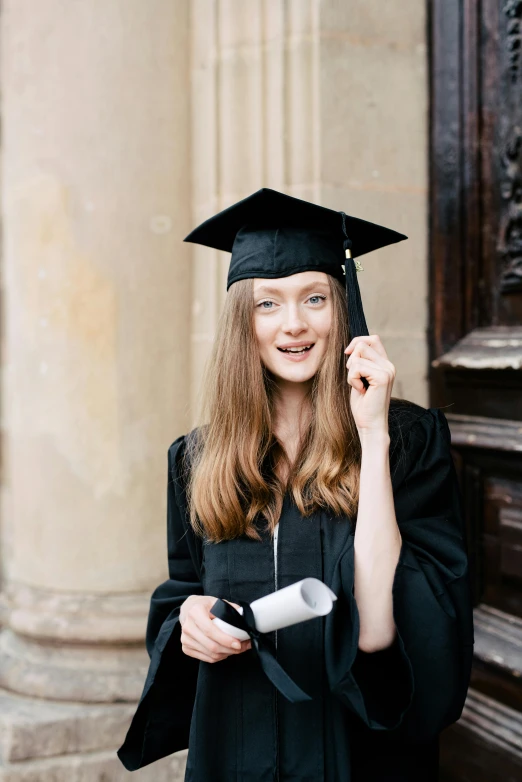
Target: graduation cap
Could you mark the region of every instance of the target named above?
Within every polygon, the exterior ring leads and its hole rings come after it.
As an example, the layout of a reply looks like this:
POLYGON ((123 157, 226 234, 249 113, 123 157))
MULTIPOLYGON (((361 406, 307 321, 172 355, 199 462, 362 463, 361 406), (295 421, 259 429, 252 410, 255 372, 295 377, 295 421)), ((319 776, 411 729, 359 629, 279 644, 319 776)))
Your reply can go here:
POLYGON ((356 272, 363 270, 357 258, 369 252, 407 238, 402 234, 382 226, 267 188, 263 188, 223 210, 199 225, 183 240, 232 253, 227 280, 227 291, 234 282, 248 278, 277 278, 312 270, 325 272, 345 283, 350 333, 351 338, 369 334, 364 314, 356 272))

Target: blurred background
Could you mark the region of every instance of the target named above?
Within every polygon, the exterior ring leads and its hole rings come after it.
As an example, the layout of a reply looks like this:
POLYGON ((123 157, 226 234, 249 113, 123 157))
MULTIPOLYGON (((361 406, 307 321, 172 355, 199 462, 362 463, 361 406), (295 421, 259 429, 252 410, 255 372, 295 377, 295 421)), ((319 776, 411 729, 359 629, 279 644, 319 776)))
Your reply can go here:
MULTIPOLYGON (((116 756, 140 695, 148 663, 143 639, 152 588, 168 577, 165 520, 168 446, 197 424, 200 381, 226 291, 229 255, 181 242, 201 220, 265 185, 407 233, 410 240, 364 258, 359 280, 370 332, 379 334, 397 371, 393 395, 443 409, 448 418, 463 494, 475 593, 475 661, 472 684, 462 719, 443 734, 442 761, 444 782, 516 782, 522 773, 522 0, 39 0, 2 0, 0 14, 1 335, 1 411, 0 782, 118 782, 129 777, 116 756)), ((135 780, 182 780, 186 753, 178 753, 135 773, 135 780)))

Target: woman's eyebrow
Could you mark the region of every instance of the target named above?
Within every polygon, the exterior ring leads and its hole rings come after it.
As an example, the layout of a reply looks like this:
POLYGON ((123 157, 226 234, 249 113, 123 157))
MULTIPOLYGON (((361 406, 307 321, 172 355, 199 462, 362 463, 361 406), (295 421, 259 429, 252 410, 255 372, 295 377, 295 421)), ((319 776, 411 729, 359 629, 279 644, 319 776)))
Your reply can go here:
MULTIPOLYGON (((329 289, 329 283, 321 281, 317 281, 306 285, 297 292, 300 293, 304 293, 309 290, 318 288, 319 287, 323 287, 329 289)), ((263 285, 256 289, 255 294, 259 295, 263 293, 268 293, 277 294, 281 292, 279 288, 263 285)))

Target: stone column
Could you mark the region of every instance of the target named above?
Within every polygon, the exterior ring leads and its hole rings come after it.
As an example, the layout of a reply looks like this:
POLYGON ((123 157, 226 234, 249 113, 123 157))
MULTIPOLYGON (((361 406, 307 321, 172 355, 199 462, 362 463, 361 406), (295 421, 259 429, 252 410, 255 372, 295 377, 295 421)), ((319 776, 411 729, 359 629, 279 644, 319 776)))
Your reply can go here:
MULTIPOLYGON (((318 114, 319 79, 318 39, 319 3, 314 0, 191 0, 192 57, 193 191, 193 211, 195 224, 263 186, 271 187, 311 200, 320 200, 318 130, 323 120, 318 114)), ((204 362, 210 351, 218 318, 226 293, 226 283, 230 254, 194 246, 193 251, 194 273, 192 391, 193 424, 199 423, 199 393, 204 362)))
MULTIPOLYGON (((190 228, 189 0, 93 0, 86 2, 7 0, 2 5, 2 212, 4 301, 2 518, 5 625, 0 636, 1 782, 122 779, 129 776, 115 755, 141 692, 148 662, 143 640, 150 592, 167 576, 165 513, 168 446, 189 428, 190 305, 191 277, 189 248, 180 241, 190 228)), ((182 764, 178 755, 137 773, 136 779, 173 780, 182 764)))

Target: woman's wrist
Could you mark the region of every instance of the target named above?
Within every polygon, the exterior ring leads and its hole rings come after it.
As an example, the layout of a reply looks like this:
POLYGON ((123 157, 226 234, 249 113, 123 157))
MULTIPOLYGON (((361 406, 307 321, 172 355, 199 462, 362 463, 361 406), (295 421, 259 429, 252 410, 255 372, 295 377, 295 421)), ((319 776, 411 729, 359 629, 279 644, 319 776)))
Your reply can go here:
POLYGON ((365 450, 373 449, 380 450, 385 450, 389 449, 390 441, 389 431, 386 429, 371 429, 367 430, 359 430, 359 436, 362 449, 365 450))

